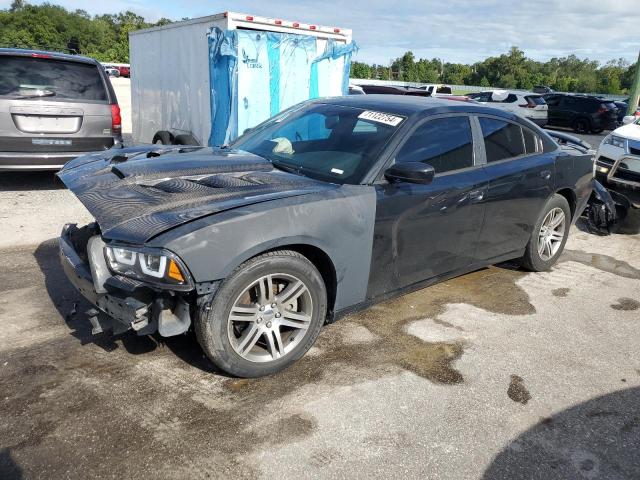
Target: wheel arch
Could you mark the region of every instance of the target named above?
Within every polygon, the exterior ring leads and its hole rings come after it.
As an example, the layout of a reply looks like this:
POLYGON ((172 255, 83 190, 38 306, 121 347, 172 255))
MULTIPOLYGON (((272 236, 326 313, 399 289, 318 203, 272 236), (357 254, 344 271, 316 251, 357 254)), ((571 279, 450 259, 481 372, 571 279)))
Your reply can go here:
POLYGON ((234 259, 227 267, 227 275, 239 266, 249 260, 265 253, 281 250, 292 250, 302 255, 312 263, 319 271, 323 279, 327 293, 327 315, 328 319, 332 319, 338 287, 337 275, 335 265, 331 257, 327 252, 319 243, 307 238, 295 238, 283 239, 275 244, 271 242, 254 246, 242 255, 234 259))
POLYGON ((564 197, 567 201, 569 205, 572 219, 575 215, 577 202, 577 197, 574 191, 570 188, 561 188, 554 193, 558 194, 564 197))

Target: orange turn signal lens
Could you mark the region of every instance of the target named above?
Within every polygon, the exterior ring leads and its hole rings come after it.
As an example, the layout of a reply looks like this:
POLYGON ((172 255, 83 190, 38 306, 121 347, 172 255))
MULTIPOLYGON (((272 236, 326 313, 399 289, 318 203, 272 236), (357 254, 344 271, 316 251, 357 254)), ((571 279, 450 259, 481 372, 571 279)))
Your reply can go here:
POLYGON ((177 281, 184 283, 186 281, 185 280, 176 262, 172 259, 170 259, 168 271, 168 277, 169 277, 177 281))

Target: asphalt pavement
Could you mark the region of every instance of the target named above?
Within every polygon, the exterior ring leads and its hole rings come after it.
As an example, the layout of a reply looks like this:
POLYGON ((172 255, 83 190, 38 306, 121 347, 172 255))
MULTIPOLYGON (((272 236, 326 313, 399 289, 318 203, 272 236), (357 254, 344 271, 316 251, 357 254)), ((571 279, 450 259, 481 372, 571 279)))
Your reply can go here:
POLYGON ((85 312, 89 307, 68 283, 59 267, 55 238, 63 222, 91 220, 81 205, 48 174, 0 174, 0 327, 0 478, 291 478, 550 479, 636 479, 640 470, 640 235, 595 236, 580 223, 572 230, 562 261, 548 273, 527 273, 511 263, 484 269, 381 304, 324 328, 315 347, 300 362, 282 373, 264 379, 242 380, 224 376, 205 358, 192 334, 175 338, 93 335, 85 312))

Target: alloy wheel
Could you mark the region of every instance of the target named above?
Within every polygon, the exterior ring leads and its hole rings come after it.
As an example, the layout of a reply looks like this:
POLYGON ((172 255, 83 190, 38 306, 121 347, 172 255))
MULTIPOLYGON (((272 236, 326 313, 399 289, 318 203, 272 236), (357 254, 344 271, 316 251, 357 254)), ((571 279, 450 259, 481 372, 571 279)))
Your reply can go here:
POLYGON ((293 275, 278 273, 264 276, 247 286, 237 298, 230 310, 227 327, 230 344, 236 353, 246 360, 254 362, 270 362, 282 358, 294 350, 304 337, 311 323, 313 311, 313 302, 308 288, 303 281, 293 275))
POLYGON ((566 226, 566 217, 564 212, 561 208, 555 207, 548 212, 543 221, 538 236, 538 254, 543 261, 548 261, 555 256, 559 249, 564 238, 566 226))

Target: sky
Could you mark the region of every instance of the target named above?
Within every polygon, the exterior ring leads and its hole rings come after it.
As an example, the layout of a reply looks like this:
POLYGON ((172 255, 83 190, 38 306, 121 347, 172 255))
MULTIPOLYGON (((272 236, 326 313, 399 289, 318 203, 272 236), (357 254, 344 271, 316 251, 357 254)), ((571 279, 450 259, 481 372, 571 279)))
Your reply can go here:
MULTIPOLYGON (((471 63, 506 52, 513 45, 520 47, 528 57, 542 61, 571 54, 604 62, 611 59, 623 58, 632 63, 637 59, 640 48, 640 0, 405 0, 396 3, 391 0, 246 0, 221 1, 211 0, 113 0, 106 2, 80 0, 48 0, 72 10, 82 8, 93 14, 132 10, 152 22, 164 17, 176 20, 186 17, 194 18, 231 10, 237 12, 280 18, 287 20, 350 28, 360 48, 355 60, 386 65, 409 49, 419 58, 440 58, 447 62, 471 63)), ((0 8, 8 8, 12 0, 0 0, 0 8)), ((26 0, 32 4, 43 3, 38 0, 26 0)))

